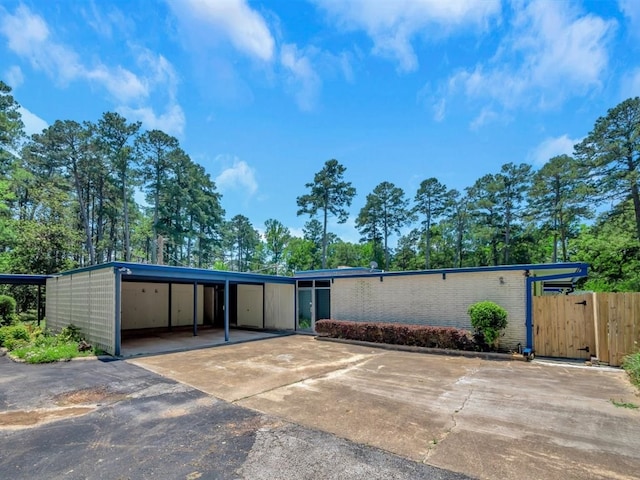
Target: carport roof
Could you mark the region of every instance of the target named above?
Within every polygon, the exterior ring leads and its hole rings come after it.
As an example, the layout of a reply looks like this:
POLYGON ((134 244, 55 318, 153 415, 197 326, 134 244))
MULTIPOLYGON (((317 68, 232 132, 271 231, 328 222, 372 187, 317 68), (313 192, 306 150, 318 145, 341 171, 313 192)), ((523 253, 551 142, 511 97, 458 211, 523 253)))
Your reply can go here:
POLYGON ((123 280, 132 281, 152 281, 180 283, 216 283, 228 281, 232 283, 276 283, 295 284, 295 279, 288 277, 246 272, 224 271, 175 266, 136 263, 130 262, 110 262, 64 272, 60 275, 67 275, 110 268, 117 269, 122 273, 123 280))
POLYGON ((37 275, 15 274, 0 274, 0 284, 25 285, 46 285, 46 279, 53 277, 50 275, 37 275))

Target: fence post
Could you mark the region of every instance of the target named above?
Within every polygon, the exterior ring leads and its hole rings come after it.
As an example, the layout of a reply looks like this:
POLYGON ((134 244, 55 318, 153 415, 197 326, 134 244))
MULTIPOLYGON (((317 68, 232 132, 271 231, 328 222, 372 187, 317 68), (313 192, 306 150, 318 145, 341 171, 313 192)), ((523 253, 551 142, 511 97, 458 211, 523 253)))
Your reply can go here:
POLYGON ((601 344, 602 340, 606 341, 606 339, 600 339, 600 328, 599 323, 600 321, 598 313, 598 297, 596 292, 592 292, 592 303, 594 328, 595 338, 595 353, 598 360, 605 361, 602 357, 601 344))

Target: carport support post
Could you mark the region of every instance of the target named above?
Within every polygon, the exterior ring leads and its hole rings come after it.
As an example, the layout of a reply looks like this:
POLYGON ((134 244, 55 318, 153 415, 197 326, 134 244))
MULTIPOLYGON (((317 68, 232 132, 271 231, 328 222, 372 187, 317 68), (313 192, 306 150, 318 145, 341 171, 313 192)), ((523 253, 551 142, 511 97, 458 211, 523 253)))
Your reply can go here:
POLYGON ((173 283, 169 282, 168 287, 168 330, 172 332, 172 284, 173 283))
POLYGON ((40 326, 41 319, 42 315, 41 308, 41 285, 38 285, 37 288, 37 325, 40 326))
POLYGON ((114 355, 115 357, 120 356, 121 346, 121 295, 122 271, 117 266, 115 269, 115 324, 114 355))
POLYGON ((198 308, 198 283, 194 281, 193 290, 193 336, 197 336, 198 334, 197 330, 198 308))
POLYGON ((225 281, 224 300, 224 328, 225 342, 229 342, 229 282, 228 277, 225 281))

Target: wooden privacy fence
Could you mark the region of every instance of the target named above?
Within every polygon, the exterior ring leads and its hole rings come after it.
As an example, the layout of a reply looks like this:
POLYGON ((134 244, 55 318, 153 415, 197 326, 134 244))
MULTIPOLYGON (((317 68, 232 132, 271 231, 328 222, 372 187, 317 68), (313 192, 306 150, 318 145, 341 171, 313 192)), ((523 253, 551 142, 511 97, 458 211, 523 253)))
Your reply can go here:
POLYGON ((593 355, 601 362, 616 366, 620 366, 625 355, 640 351, 640 293, 591 293, 578 295, 537 296, 533 298, 533 314, 534 348, 537 356, 590 359, 593 355))

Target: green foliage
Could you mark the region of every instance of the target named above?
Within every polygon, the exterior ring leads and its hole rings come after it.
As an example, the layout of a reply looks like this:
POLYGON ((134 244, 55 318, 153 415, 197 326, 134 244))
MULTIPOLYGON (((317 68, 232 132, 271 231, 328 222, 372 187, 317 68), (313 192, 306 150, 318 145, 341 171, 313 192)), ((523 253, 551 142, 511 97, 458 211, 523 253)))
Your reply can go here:
POLYGON ((607 115, 596 120, 594 128, 575 149, 579 160, 585 165, 586 175, 590 181, 590 185, 597 194, 596 198, 602 202, 614 200, 619 202, 631 199, 633 205, 634 219, 634 238, 640 243, 640 97, 626 99, 616 106, 608 110, 607 115))
POLYGON ((30 340, 30 336, 29 331, 24 325, 18 324, 16 325, 12 325, 0 327, 0 346, 4 347, 10 350, 18 343, 21 341, 26 343, 30 340))
POLYGON ((628 374, 633 384, 640 388, 640 352, 626 356, 623 361, 622 367, 628 374))
POLYGON ((79 352, 77 343, 73 342, 61 342, 54 337, 45 337, 46 340, 41 341, 36 345, 27 345, 16 348, 11 353, 18 358, 22 359, 29 363, 33 364, 54 362, 62 360, 68 360, 80 356, 85 356, 93 354, 93 352, 79 352))
POLYGON ((637 404, 631 402, 617 401, 613 399, 611 399, 611 403, 615 406, 621 408, 633 409, 637 409, 640 408, 637 404))
POLYGON ((69 324, 68 326, 64 327, 61 331, 58 336, 62 342, 79 342, 83 341, 83 337, 81 334, 81 329, 73 324, 69 324))
POLYGON ((378 323, 339 321, 331 320, 321 320, 315 323, 316 332, 334 338, 338 338, 379 343, 435 348, 463 350, 476 350, 472 336, 469 331, 448 327, 435 327, 431 326, 388 323, 378 323))
POLYGON ((389 269, 390 257, 388 242, 390 235, 394 233, 399 234, 401 228, 409 223, 412 219, 412 215, 408 207, 409 203, 402 189, 389 182, 382 182, 374 188, 373 192, 367 195, 365 206, 361 209, 356 221, 356 227, 363 236, 363 240, 378 246, 382 240, 383 246, 385 269, 389 269))
POLYGON ((356 191, 354 187, 343 179, 346 168, 333 158, 327 161, 322 169, 314 175, 314 182, 307 183, 304 187, 310 189, 310 193, 297 197, 298 215, 308 214, 313 217, 321 210, 323 216, 322 259, 322 268, 326 268, 327 252, 327 222, 330 215, 335 216, 338 223, 345 223, 348 218, 348 212, 346 208, 350 206, 356 191))
POLYGON ((578 237, 571 245, 574 250, 573 259, 590 263, 589 276, 586 282, 580 287, 586 290, 615 292, 620 291, 640 291, 640 244, 635 237, 635 226, 633 208, 631 202, 627 201, 611 211, 603 213, 592 226, 582 228, 578 237))
POLYGON ((471 323, 478 334, 480 334, 488 346, 495 346, 496 342, 507 325, 507 311, 496 303, 488 301, 483 301, 471 305, 468 309, 468 313, 471 318, 471 323))
POLYGON ((12 297, 5 295, 0 295, 0 325, 10 323, 13 321, 16 311, 16 300, 12 297))
POLYGON ((11 355, 24 360, 29 363, 44 363, 70 359, 79 356, 84 356, 96 354, 96 350, 82 339, 79 328, 72 325, 65 327, 59 335, 49 335, 36 325, 19 323, 15 325, 0 328, 0 345, 8 349, 11 355))

